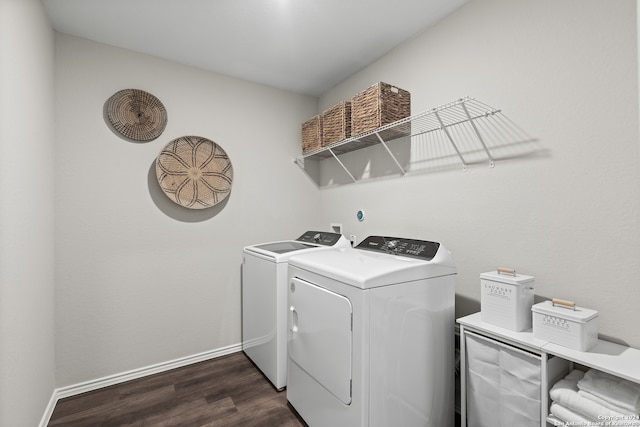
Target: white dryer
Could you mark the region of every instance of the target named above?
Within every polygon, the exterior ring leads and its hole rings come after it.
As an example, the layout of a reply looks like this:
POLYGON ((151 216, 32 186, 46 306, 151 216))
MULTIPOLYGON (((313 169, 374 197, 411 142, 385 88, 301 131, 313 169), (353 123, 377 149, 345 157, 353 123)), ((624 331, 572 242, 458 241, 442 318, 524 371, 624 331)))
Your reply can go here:
POLYGON ((370 236, 354 249, 325 251, 295 256, 289 260, 288 367, 287 400, 311 427, 409 426, 450 427, 454 425, 454 303, 456 268, 450 252, 439 243, 412 239, 370 236))
POLYGON ((308 231, 294 240, 278 241, 248 246, 243 249, 242 280, 242 349, 278 390, 282 390, 286 386, 287 294, 287 262, 292 255, 333 248, 346 247, 351 248, 351 243, 339 233, 308 231))

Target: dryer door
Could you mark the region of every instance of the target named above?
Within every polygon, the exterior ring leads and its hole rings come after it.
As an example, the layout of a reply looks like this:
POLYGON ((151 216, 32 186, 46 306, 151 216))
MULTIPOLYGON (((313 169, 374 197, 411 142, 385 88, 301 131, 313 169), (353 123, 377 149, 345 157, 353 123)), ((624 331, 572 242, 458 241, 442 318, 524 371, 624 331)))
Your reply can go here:
POLYGON ((346 405, 351 404, 352 330, 352 306, 350 301, 345 297, 294 276, 289 285, 289 333, 288 350, 290 359, 298 365, 319 383, 346 405))

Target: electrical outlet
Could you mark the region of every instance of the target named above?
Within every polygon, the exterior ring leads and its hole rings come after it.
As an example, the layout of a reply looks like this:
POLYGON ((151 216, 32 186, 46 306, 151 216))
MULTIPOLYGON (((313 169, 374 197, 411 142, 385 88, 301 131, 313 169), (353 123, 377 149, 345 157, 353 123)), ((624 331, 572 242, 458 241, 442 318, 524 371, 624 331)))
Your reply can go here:
POLYGON ((355 235, 351 235, 350 234, 349 239, 351 243, 352 247, 355 247, 357 243, 356 238, 356 236, 355 235))

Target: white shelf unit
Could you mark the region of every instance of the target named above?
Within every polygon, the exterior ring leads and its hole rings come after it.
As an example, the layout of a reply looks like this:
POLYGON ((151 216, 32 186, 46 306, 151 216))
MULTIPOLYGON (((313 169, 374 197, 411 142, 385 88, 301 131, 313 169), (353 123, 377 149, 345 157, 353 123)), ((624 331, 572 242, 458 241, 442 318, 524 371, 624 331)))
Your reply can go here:
POLYGON ((462 425, 466 426, 467 409, 466 382, 466 367, 465 334, 467 330, 525 350, 540 355, 543 361, 541 373, 542 381, 542 409, 541 427, 566 425, 549 414, 549 403, 548 392, 558 378, 560 363, 551 364, 547 362, 553 358, 562 359, 572 364, 576 363, 591 368, 640 384, 640 350, 603 340, 599 340, 597 345, 586 352, 574 350, 542 340, 534 338, 532 330, 516 332, 481 321, 481 312, 456 319, 460 326, 461 386, 461 413, 462 425))
POLYGON ((519 142, 530 140, 527 135, 498 109, 494 108, 471 97, 464 97, 449 103, 358 135, 325 146, 295 158, 294 162, 305 172, 305 166, 310 161, 319 162, 333 157, 355 183, 357 178, 341 160, 340 155, 376 145, 382 145, 402 176, 408 172, 389 147, 388 143, 402 138, 413 143, 424 139, 428 143, 434 140, 446 141, 466 171, 468 164, 486 162, 493 168, 496 159, 492 151, 519 142), (429 134, 431 139, 426 138, 429 134))

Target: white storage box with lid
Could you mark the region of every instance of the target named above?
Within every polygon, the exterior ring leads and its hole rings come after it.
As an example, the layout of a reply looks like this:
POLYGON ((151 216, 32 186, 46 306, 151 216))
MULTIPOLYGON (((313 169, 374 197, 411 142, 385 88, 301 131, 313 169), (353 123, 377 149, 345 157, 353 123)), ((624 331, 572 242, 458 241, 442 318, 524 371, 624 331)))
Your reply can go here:
POLYGON ((481 320, 514 331, 523 331, 532 328, 532 317, 531 310, 534 300, 534 291, 533 284, 535 279, 531 276, 516 274, 514 270, 499 268, 495 271, 480 274, 481 284, 481 320))
POLYGON ((533 336, 568 348, 580 351, 587 351, 598 343, 598 311, 579 307, 572 304, 556 304, 552 301, 544 301, 532 306, 533 318, 533 336))

